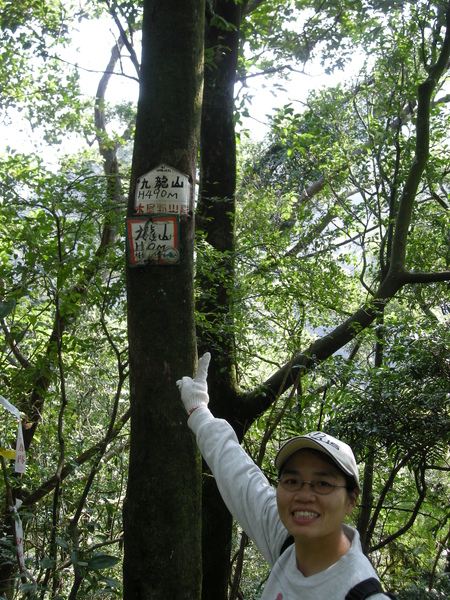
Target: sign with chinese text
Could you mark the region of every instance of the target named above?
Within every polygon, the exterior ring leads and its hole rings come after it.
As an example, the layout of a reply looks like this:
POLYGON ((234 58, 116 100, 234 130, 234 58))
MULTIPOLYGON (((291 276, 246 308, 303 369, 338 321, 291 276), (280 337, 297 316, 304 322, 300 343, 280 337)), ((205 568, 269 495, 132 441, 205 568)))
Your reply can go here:
POLYGON ((149 263, 171 265, 179 263, 179 217, 170 215, 162 215, 153 217, 129 218, 126 220, 127 230, 128 253, 131 266, 142 266, 149 263))
POLYGON ((148 215, 169 214, 188 215, 190 210, 190 185, 188 176, 173 168, 162 164, 136 180, 134 211, 136 215, 148 215))

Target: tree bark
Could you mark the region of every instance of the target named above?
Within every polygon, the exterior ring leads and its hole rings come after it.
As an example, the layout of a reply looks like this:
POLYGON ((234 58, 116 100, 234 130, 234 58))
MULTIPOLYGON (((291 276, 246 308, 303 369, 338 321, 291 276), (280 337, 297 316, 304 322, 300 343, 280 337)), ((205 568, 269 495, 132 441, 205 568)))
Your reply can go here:
MULTIPOLYGON (((180 265, 127 266, 128 329, 130 352, 130 381, 131 433, 129 475, 126 501, 124 507, 124 599, 199 599, 201 591, 200 459, 193 439, 186 425, 186 418, 176 385, 177 379, 194 372, 196 349, 194 315, 193 274, 194 223, 192 214, 180 216, 180 265)), ((204 0, 175 0, 168 5, 160 0, 145 0, 144 7, 141 76, 128 214, 132 217, 136 179, 162 163, 190 176, 191 182, 195 181, 203 76, 204 0)), ((191 184, 191 207, 194 188, 191 184)))
MULTIPOLYGON (((207 315, 208 327, 198 328, 199 352, 210 350, 213 356, 209 370, 210 392, 210 407, 215 416, 223 416, 232 422, 232 415, 236 413, 236 401, 239 395, 235 378, 235 355, 233 325, 233 298, 235 235, 236 152, 234 113, 234 87, 237 65, 242 4, 223 0, 211 2, 206 22, 205 39, 206 56, 210 59, 206 64, 201 131, 200 178, 198 210, 198 224, 212 250, 213 263, 207 265, 199 263, 197 267, 197 281, 202 294, 197 307, 201 314, 207 315), (217 17, 230 25, 228 29, 216 26, 214 21, 217 17)), ((203 485, 202 520, 202 541, 203 575, 202 600, 227 599, 232 528, 232 519, 221 498, 214 480, 206 476, 203 485)))

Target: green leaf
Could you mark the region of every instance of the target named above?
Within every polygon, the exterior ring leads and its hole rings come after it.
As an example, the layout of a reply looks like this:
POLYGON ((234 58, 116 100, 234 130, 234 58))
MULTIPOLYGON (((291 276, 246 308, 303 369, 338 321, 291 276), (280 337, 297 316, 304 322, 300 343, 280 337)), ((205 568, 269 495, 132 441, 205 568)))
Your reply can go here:
POLYGON ((40 567, 44 569, 53 568, 55 565, 55 561, 49 557, 44 557, 40 562, 40 567))
POLYGON ((13 300, 7 301, 0 301, 0 319, 3 319, 11 313, 14 309, 16 305, 16 301, 14 298, 13 300))
POLYGON ((88 570, 100 570, 106 568, 110 568, 114 566, 119 562, 120 562, 120 558, 111 555, 103 554, 97 554, 88 560, 87 566, 88 570))
POLYGON ((119 582, 115 579, 103 576, 99 579, 103 582, 109 587, 114 587, 119 588, 120 586, 120 582, 119 582))

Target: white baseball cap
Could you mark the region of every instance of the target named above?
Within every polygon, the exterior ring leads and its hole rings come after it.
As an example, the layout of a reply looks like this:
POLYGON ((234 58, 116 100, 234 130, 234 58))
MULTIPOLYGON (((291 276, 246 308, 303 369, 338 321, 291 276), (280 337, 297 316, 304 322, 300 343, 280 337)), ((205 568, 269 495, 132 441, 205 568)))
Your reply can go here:
POLYGON ((312 432, 305 435, 292 438, 288 440, 282 445, 277 454, 275 460, 275 466, 279 475, 284 464, 291 455, 301 449, 307 448, 314 449, 327 454, 346 475, 352 476, 359 490, 360 487, 358 469, 355 457, 351 448, 343 442, 323 432, 312 432))

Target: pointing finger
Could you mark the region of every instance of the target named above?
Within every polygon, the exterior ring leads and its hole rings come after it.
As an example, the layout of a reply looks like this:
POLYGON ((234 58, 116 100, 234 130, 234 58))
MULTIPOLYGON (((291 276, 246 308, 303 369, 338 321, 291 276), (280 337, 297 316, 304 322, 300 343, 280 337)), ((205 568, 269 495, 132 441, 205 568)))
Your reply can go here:
POLYGON ((198 360, 198 366, 197 373, 195 377, 195 381, 204 381, 206 382, 209 364, 211 359, 211 355, 208 351, 198 360))

